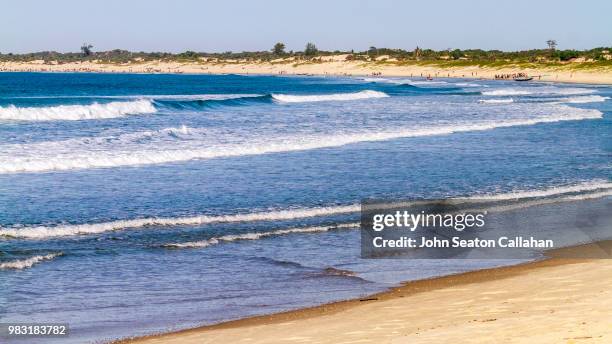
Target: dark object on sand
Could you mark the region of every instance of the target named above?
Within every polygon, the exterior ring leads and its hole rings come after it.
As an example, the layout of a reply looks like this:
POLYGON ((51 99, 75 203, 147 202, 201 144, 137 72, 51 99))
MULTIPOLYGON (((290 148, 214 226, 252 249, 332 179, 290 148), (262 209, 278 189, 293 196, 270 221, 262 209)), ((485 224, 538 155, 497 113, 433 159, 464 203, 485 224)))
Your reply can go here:
POLYGON ((529 81, 533 80, 533 77, 524 76, 522 77, 518 77, 514 78, 514 81, 529 81))

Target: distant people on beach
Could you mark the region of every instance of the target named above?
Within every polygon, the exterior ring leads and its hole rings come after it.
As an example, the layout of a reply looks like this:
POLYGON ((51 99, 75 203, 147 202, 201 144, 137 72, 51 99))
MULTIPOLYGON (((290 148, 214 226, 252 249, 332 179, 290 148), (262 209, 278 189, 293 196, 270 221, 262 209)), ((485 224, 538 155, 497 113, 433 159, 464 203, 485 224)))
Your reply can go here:
POLYGON ((528 77, 527 73, 513 73, 511 74, 495 74, 495 79, 507 79, 524 78, 528 77))

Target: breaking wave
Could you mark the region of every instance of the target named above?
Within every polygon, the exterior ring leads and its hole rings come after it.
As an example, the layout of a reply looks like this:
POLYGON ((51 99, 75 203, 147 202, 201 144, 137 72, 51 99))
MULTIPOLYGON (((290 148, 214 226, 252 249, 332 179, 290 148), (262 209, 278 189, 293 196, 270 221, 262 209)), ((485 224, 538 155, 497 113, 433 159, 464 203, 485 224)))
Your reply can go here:
POLYGON ((399 85, 408 85, 412 83, 413 81, 409 79, 396 78, 394 79, 377 77, 374 77, 370 78, 363 78, 362 80, 367 82, 378 83, 394 84, 399 85))
POLYGON ((18 107, 11 105, 4 107, 0 107, 0 120, 29 121, 79 120, 112 118, 124 116, 130 114, 142 114, 155 113, 157 110, 150 100, 141 99, 135 101, 113 102, 101 104, 95 103, 88 105, 64 105, 45 107, 18 107))
POLYGON ((311 208, 292 209, 229 215, 198 215, 189 217, 149 218, 122 220, 91 224, 43 226, 12 228, 0 228, 0 236, 5 236, 19 238, 41 239, 62 236, 86 235, 131 228, 140 228, 158 226, 201 225, 205 224, 239 222, 274 221, 290 220, 339 214, 355 213, 360 210, 360 205, 311 208))
POLYGON ((530 91, 515 89, 500 89, 502 90, 483 91, 482 93, 483 95, 492 96, 504 96, 521 95, 525 95, 534 94, 530 91))
POLYGON ((481 95, 492 96, 502 96, 525 95, 573 95, 588 94, 595 93, 597 90, 582 88, 551 87, 533 87, 529 88, 507 88, 488 91, 483 91, 481 95))
POLYGON ((338 229, 360 228, 360 223, 349 223, 347 224, 342 224, 331 226, 319 226, 299 228, 284 229, 264 232, 254 232, 241 234, 220 236, 204 240, 180 243, 171 243, 163 245, 163 247, 172 248, 204 248, 210 246, 219 244, 223 242, 230 242, 240 240, 258 240, 266 237, 300 233, 318 233, 338 229))
MULTIPOLYGON (((0 157, 0 173, 22 173, 117 167, 169 163, 193 160, 246 156, 337 147, 355 143, 381 141, 403 138, 442 135, 465 132, 489 130, 499 128, 576 120, 597 119, 603 117, 600 111, 592 109, 577 109, 561 105, 557 108, 568 111, 565 113, 538 117, 507 120, 494 120, 472 123, 461 123, 443 126, 404 128, 392 131, 344 133, 329 135, 298 135, 276 138, 269 141, 263 140, 251 142, 241 142, 201 147, 196 138, 193 144, 177 148, 175 141, 164 145, 154 145, 150 148, 141 147, 117 150, 111 145, 109 150, 98 149, 99 147, 67 141, 47 142, 30 145, 7 145, 3 148, 7 153, 0 157)), ((188 127, 170 131, 176 134, 187 134, 191 132, 188 127)), ((89 145, 93 141, 104 141, 104 138, 90 138, 86 140, 89 145)), ((137 138, 150 132, 126 134, 137 138)))
POLYGON ((324 94, 318 95, 298 95, 276 94, 272 94, 272 98, 278 102, 289 103, 316 102, 323 101, 347 101, 364 99, 375 98, 382 98, 389 97, 386 93, 372 90, 365 90, 360 92, 350 93, 324 94))
POLYGON ((2 263, 0 263, 0 270, 12 269, 19 270, 29 268, 36 264, 47 260, 51 260, 57 257, 62 255, 62 253, 53 253, 51 254, 34 256, 26 259, 10 261, 2 263))
POLYGON ((448 82, 444 81, 436 81, 426 80, 424 81, 413 81, 409 83, 412 85, 441 85, 448 84, 448 82))
POLYGON ((534 198, 547 197, 585 192, 591 192, 612 189, 612 183, 604 180, 594 180, 571 185, 566 185, 534 190, 517 190, 507 193, 478 195, 469 197, 469 199, 476 200, 510 200, 530 198, 534 198))
POLYGON ((571 97, 561 100, 561 102, 566 103, 577 103, 575 104, 582 103, 603 102, 611 98, 607 97, 603 97, 598 95, 591 95, 589 96, 583 96, 571 97))
POLYGON ((0 97, 0 99, 125 99, 139 99, 162 100, 221 100, 230 99, 263 96, 260 94, 163 94, 159 95, 149 94, 141 94, 137 95, 63 95, 41 96, 18 96, 0 97))
POLYGON ((23 121, 85 120, 114 118, 132 114, 148 114, 157 112, 158 108, 183 109, 198 109, 217 106, 248 105, 254 102, 271 102, 271 95, 251 94, 202 94, 198 95, 169 95, 107 96, 83 96, 37 97, 41 98, 88 98, 93 100, 100 99, 123 99, 123 101, 116 101, 105 103, 94 103, 86 105, 61 105, 42 107, 19 107, 12 105, 0 108, 0 120, 23 121))
POLYGON ((459 83, 455 83, 455 85, 462 87, 486 87, 486 85, 482 85, 474 83, 460 82, 459 83))
MULTIPOLYGON (((152 227, 211 224, 216 223, 280 221, 358 213, 362 209, 360 204, 308 208, 300 208, 228 215, 199 215, 186 217, 146 218, 110 221, 101 223, 56 225, 26 226, 0 228, 0 236, 30 239, 43 239, 64 236, 89 235, 119 230, 152 227)), ((467 201, 499 201, 562 196, 569 196, 569 200, 583 198, 583 199, 603 197, 612 194, 612 182, 604 180, 593 180, 570 185, 562 185, 532 190, 519 190, 494 194, 483 194, 456 199, 467 201)), ((202 241, 169 245, 173 247, 204 247, 217 244, 221 241, 252 240, 267 236, 295 233, 303 233, 329 230, 331 228, 349 228, 357 225, 354 223, 334 226, 297 228, 255 233, 250 233, 217 237, 202 241)), ((391 203, 391 208, 403 205, 405 203, 391 203)))

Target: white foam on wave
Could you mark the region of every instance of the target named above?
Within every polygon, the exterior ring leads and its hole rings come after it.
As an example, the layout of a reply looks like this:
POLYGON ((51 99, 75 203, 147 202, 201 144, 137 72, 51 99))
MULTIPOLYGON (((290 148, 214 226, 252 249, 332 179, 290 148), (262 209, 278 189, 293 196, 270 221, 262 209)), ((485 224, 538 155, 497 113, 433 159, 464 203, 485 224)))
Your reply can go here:
POLYGON ((487 85, 482 85, 474 83, 458 82, 460 83, 455 83, 456 86, 465 87, 484 87, 487 85))
POLYGON ((219 244, 223 242, 229 242, 241 240, 258 240, 266 237, 286 235, 289 234, 319 233, 337 229, 343 229, 360 228, 360 223, 350 223, 346 224, 340 224, 332 226, 318 226, 298 228, 293 228, 262 232, 255 232, 240 234, 219 236, 204 240, 179 243, 172 243, 163 245, 164 247, 173 248, 203 248, 219 244))
MULTIPOLYGON (((593 199, 605 197, 612 195, 612 183, 601 181, 593 181, 575 185, 554 187, 548 189, 527 191, 518 191, 496 195, 468 197, 467 200, 478 200, 482 199, 491 200, 513 200, 527 198, 532 198, 556 196, 563 196, 555 201, 577 201, 593 199), (598 191, 603 190, 599 192, 575 195, 573 193, 598 191), (568 197, 567 194, 573 194, 568 197)), ((320 226, 297 228, 283 229, 271 231, 259 232, 253 232, 241 234, 233 234, 225 235, 204 240, 165 244, 164 247, 173 248, 203 248, 223 243, 244 240, 258 240, 263 238, 290 234, 311 233, 319 233, 337 229, 351 229, 360 228, 360 222, 349 223, 332 226, 320 226)), ((541 203, 526 203, 518 207, 525 207, 542 204, 541 203)), ((397 208, 402 203, 392 203, 387 206, 393 209, 397 208)), ((503 208, 491 208, 499 211, 505 210, 503 208)))
POLYGON ((528 95, 533 94, 533 92, 525 90, 517 89, 499 89, 501 90, 483 91, 482 93, 483 95, 492 96, 503 96, 522 95, 528 95))
POLYGON ((389 84, 395 84, 400 85, 407 84, 411 84, 413 81, 409 79, 401 78, 387 78, 377 77, 373 77, 371 78, 364 78, 361 80, 368 82, 382 83, 389 84))
POLYGON ((124 116, 130 114, 141 114, 154 113, 157 111, 151 100, 141 100, 121 102, 113 102, 101 104, 97 103, 86 105, 64 105, 44 107, 18 107, 11 105, 4 107, 0 107, 0 120, 29 121, 77 120, 98 119, 112 118, 124 116))
MULTIPOLYGON (((180 127, 169 127, 156 130, 144 131, 124 134, 111 138, 123 142, 137 142, 138 140, 168 137, 175 139, 188 139, 195 135, 200 135, 206 132, 206 129, 198 128, 193 128, 182 124, 180 127)), ((88 140, 89 145, 94 142, 98 144, 102 144, 109 141, 109 137, 100 137, 98 138, 88 140)), ((80 143, 77 140, 72 142, 80 143)))
POLYGON ((372 90, 365 90, 360 92, 348 93, 326 94, 316 95, 298 95, 276 94, 272 94, 272 98, 277 101, 287 103, 315 102, 324 101, 346 101, 376 98, 382 98, 389 97, 386 93, 372 90))
POLYGON ((424 81, 413 81, 409 83, 412 85, 437 85, 448 84, 448 82, 444 81, 438 81, 426 80, 424 81))
MULTIPOLYGON (((483 196, 475 196, 456 200, 461 201, 480 200, 495 201, 528 199, 537 198, 538 200, 522 202, 518 204, 497 206, 493 206, 485 210, 498 212, 518 209, 558 202, 577 201, 596 199, 612 196, 612 183, 603 181, 593 181, 574 185, 554 187, 547 189, 524 191, 516 191, 502 194, 483 196), (553 199, 547 198, 552 196, 561 196, 553 199), (583 194, 575 194, 581 192, 588 192, 583 194)), ((328 226, 318 226, 299 228, 294 228, 260 232, 253 232, 241 234, 225 235, 204 240, 176 243, 171 243, 163 245, 164 247, 181 249, 198 248, 204 248, 226 242, 230 242, 242 240, 257 240, 268 237, 304 233, 319 233, 339 229, 356 229, 360 228, 361 222, 355 222, 328 226)), ((404 204, 409 205, 413 202, 392 202, 384 205, 377 205, 376 209, 381 210, 387 208, 396 209, 404 204)), ((471 212, 482 211, 482 209, 464 210, 471 212)))
POLYGON ((527 190, 517 190, 510 192, 498 194, 488 194, 472 196, 468 199, 477 200, 511 200, 529 198, 535 198, 556 196, 565 194, 585 192, 591 192, 599 190, 612 189, 612 183, 604 180, 594 180, 571 185, 564 185, 546 188, 547 189, 527 190))
MULTIPOLYGON (((21 226, 6 228, 0 227, 0 236, 29 239, 42 239, 65 236, 88 235, 126 229, 135 229, 152 227, 192 226, 218 223, 278 221, 283 221, 357 213, 362 210, 360 204, 307 208, 299 208, 227 215, 198 215, 185 217, 147 218, 120 220, 99 223, 81 224, 71 224, 31 226, 21 226)), ((495 194, 486 194, 460 198, 456 200, 481 201, 498 201, 548 197, 571 194, 570 197, 592 198, 598 194, 593 192, 604 192, 604 196, 609 195, 612 190, 612 183, 605 180, 593 180, 570 185, 563 185, 533 190, 519 190, 495 194), (591 196, 574 194, 591 192, 591 196)), ((412 204, 412 202, 389 203, 389 209, 412 204)), ((224 239, 214 238, 218 240, 231 241, 232 236, 223 236, 224 239)), ((269 233, 283 234, 282 230, 269 233)), ((260 237, 263 233, 257 233, 260 237)), ((251 236, 255 234, 247 234, 251 236)))
POLYGON ((264 96, 261 94, 174 94, 152 95, 142 94, 140 95, 64 95, 42 96, 32 96, 0 97, 0 99, 135 99, 180 100, 221 100, 256 97, 264 96))
POLYGON ((579 96, 566 98, 562 100, 561 101, 561 102, 566 103, 577 103, 575 104, 582 103, 603 102, 611 98, 607 97, 605 97, 598 95, 591 95, 589 96, 579 96))
POLYGON ((512 103, 515 101, 511 98, 507 98, 505 99, 480 99, 479 102, 482 103, 498 104, 503 103, 512 103))
POLYGON ((595 193, 580 195, 576 195, 568 196, 563 199, 567 200, 576 201, 587 200, 606 197, 608 196, 612 196, 612 190, 606 190, 608 191, 604 191, 595 193))
POLYGON ((596 93, 597 91, 593 89, 579 88, 557 88, 555 89, 554 89, 549 92, 544 92, 547 93, 551 94, 568 95, 574 95, 589 94, 596 93))
MULTIPOLYGON (((341 133, 330 135, 300 135, 276 138, 269 141, 231 143, 218 146, 207 146, 201 149, 197 143, 184 147, 178 147, 174 144, 164 146, 155 144, 151 149, 125 150, 101 150, 97 145, 77 144, 72 141, 60 141, 47 143, 4 145, 4 150, 11 153, 0 156, 0 173, 22 173, 130 166, 169 163, 192 160, 234 157, 329 148, 364 142, 382 141, 403 138, 442 135, 474 131, 482 131, 505 127, 522 126, 573 120, 598 119, 602 117, 602 112, 592 109, 578 109, 558 104, 557 109, 562 113, 529 118, 523 118, 507 120, 493 120, 471 123, 463 123, 451 125, 411 128, 403 128, 392 131, 341 133)), ((105 138, 86 138, 88 144, 93 141, 104 141, 105 138)), ((130 137, 141 137, 143 133, 131 133, 130 137)))
POLYGON ((594 89, 580 88, 558 87, 552 86, 545 86, 541 87, 535 87, 513 88, 507 88, 499 89, 488 91, 483 91, 482 94, 488 96, 502 96, 525 95, 572 95, 591 94, 597 92, 594 89))
POLYGON ((0 270, 13 269, 19 270, 29 268, 36 264, 47 260, 51 260, 63 254, 61 253, 53 253, 51 254, 34 256, 26 259, 10 261, 2 263, 0 263, 0 270))
POLYGON ((131 228, 140 228, 158 226, 176 226, 187 225, 191 226, 218 223, 245 222, 270 221, 277 221, 352 213, 360 211, 360 205, 339 206, 280 210, 229 215, 199 215, 187 217, 152 218, 131 219, 89 224, 39 226, 15 228, 0 228, 0 236, 4 236, 20 238, 41 239, 62 236, 68 236, 92 234, 131 228))

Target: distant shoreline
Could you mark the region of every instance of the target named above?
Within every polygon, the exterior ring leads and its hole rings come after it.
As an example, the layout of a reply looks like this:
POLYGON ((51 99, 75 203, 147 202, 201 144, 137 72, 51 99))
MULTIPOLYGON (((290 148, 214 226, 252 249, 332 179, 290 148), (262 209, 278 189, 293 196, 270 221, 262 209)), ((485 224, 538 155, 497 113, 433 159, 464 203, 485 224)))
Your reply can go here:
POLYGON ((599 84, 612 85, 612 69, 579 64, 580 68, 575 68, 570 65, 551 67, 532 65, 511 64, 497 67, 490 67, 475 65, 457 65, 438 63, 419 63, 405 64, 386 62, 346 61, 342 54, 313 62, 307 60, 274 62, 240 62, 230 61, 202 62, 156 61, 116 64, 81 61, 59 64, 41 61, 19 62, 0 62, 0 72, 85 72, 151 74, 218 74, 291 75, 346 76, 377 77, 439 78, 494 79, 496 75, 503 74, 525 73, 534 77, 533 81, 599 84))

